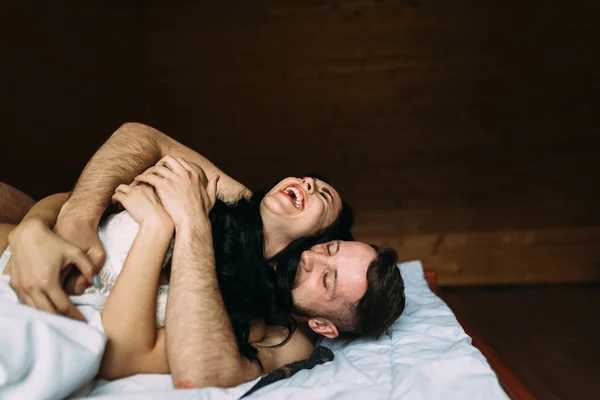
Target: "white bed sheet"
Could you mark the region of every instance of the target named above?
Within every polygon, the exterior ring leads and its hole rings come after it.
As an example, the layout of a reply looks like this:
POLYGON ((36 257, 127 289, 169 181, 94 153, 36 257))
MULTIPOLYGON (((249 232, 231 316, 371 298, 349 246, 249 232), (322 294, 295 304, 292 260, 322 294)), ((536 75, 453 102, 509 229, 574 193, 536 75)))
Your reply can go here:
MULTIPOLYGON (((471 345, 471 339, 466 334, 447 305, 431 291, 424 278, 422 264, 417 261, 399 264, 405 282, 407 302, 405 311, 389 332, 378 340, 323 340, 321 344, 332 349, 335 355, 334 361, 298 373, 292 377, 266 387, 247 398, 256 399, 370 399, 507 399, 506 395, 500 386, 496 376, 479 350, 471 345)), ((251 387, 256 381, 230 389, 172 390, 169 377, 157 375, 140 375, 110 383, 99 382, 89 395, 110 399, 117 398, 146 399, 237 399, 251 387)))
MULTIPOLYGON (((425 280, 420 262, 399 264, 406 288, 407 304, 404 313, 387 334, 377 340, 323 340, 321 344, 331 348, 335 355, 334 361, 298 373, 290 378, 268 386, 248 397, 254 399, 397 399, 507 399, 495 375, 480 352, 471 345, 471 341, 444 302, 431 292, 425 280)), ((53 398, 71 392, 96 373, 104 344, 101 332, 87 325, 42 313, 18 304, 8 285, 0 279, 0 329, 0 397, 26 398, 16 394, 36 393, 35 398, 53 398), (30 357, 26 363, 20 361, 19 354, 30 357), (38 335, 22 336, 26 329, 38 335), (59 345, 62 352, 49 351, 59 345), (45 342, 37 341, 42 332, 45 342), (14 348, 19 348, 21 352, 15 356, 14 348)), ((229 389, 214 388, 191 390, 174 390, 169 375, 138 375, 130 378, 109 382, 95 380, 79 391, 75 397, 90 397, 111 399, 236 399, 252 387, 257 380, 229 389)), ((87 318, 94 320, 97 309, 92 306, 83 306, 87 318)))

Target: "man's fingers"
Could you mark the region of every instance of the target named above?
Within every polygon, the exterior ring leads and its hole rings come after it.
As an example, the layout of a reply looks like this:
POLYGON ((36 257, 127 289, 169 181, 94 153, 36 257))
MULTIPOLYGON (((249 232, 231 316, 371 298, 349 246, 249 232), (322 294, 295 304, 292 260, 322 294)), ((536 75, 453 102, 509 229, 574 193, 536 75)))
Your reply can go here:
POLYGON ((60 314, 76 320, 85 321, 85 318, 77 308, 69 299, 65 292, 58 288, 52 288, 48 293, 48 297, 55 307, 57 312, 60 314))
POLYGON ((56 314, 56 311, 53 305, 42 291, 36 291, 32 293, 31 292, 30 296, 35 305, 35 308, 41 311, 44 311, 52 314, 56 314))
POLYGON ((211 209, 214 204, 215 204, 217 196, 217 185, 220 178, 220 176, 216 174, 212 176, 207 185, 206 190, 208 196, 211 204, 211 209))

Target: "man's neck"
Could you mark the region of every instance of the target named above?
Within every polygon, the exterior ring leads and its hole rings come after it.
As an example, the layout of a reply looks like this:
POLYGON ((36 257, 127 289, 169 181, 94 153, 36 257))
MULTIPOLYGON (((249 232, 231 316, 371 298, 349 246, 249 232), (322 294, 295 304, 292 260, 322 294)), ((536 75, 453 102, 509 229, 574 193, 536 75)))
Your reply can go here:
POLYGON ((315 344, 319 336, 319 335, 310 328, 307 321, 299 321, 295 316, 291 316, 297 321, 297 330, 298 330, 313 343, 313 346, 315 344))

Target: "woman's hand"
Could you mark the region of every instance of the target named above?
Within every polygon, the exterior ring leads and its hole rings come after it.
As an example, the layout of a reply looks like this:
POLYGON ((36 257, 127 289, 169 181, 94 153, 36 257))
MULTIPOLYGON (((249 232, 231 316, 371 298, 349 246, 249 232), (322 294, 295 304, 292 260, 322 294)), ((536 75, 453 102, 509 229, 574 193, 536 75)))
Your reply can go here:
POLYGON ((93 284, 94 267, 88 258, 80 248, 57 235, 48 226, 36 219, 29 219, 18 225, 9 236, 12 255, 7 266, 7 270, 11 277, 11 285, 23 303, 32 307, 55 314, 59 314, 83 321, 83 316, 71 302, 61 286, 61 277, 73 264, 81 272, 87 286, 93 284))
POLYGON ((170 216, 176 228, 180 228, 189 223, 201 221, 210 224, 208 217, 209 213, 216 202, 217 184, 219 176, 215 174, 208 182, 204 171, 196 164, 187 162, 183 159, 167 156, 143 174, 136 177, 135 181, 152 185, 155 189, 166 211, 170 216))
POLYGON ((151 186, 144 184, 126 185, 122 184, 117 187, 111 201, 121 203, 129 213, 140 226, 148 225, 171 231, 174 229, 173 222, 161 204, 160 200, 151 186))

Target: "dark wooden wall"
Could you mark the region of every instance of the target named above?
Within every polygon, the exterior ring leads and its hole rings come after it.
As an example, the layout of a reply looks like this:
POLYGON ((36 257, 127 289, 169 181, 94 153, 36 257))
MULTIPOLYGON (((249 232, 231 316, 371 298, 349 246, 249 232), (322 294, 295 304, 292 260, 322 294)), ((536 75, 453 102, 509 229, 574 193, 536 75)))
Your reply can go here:
POLYGON ((279 176, 314 171, 327 175, 357 211, 356 236, 362 240, 396 246, 404 259, 421 258, 428 267, 439 269, 442 284, 587 280, 600 279, 600 184, 598 178, 600 166, 598 109, 600 105, 599 6, 595 0, 529 2, 458 0, 453 2, 380 0, 330 1, 248 1, 165 1, 97 3, 92 9, 74 2, 47 10, 35 8, 21 14, 30 25, 28 36, 13 35, 11 74, 20 80, 5 78, 19 94, 16 101, 3 93, 1 103, 10 110, 8 130, 2 126, 2 158, 11 161, 11 168, 2 167, 2 178, 40 194, 71 183, 89 155, 116 126, 127 120, 143 120, 200 151, 233 176, 251 187, 258 187, 279 176), (37 173, 15 172, 12 167, 32 163, 44 171, 44 184, 36 182, 37 173))
POLYGON ((0 180, 10 183, 37 198, 59 191, 69 190, 86 162, 113 130, 126 120, 143 118, 142 41, 142 35, 139 14, 133 3, 122 2, 62 0, 57 2, 27 1, 3 2, 0 8, 0 180))

